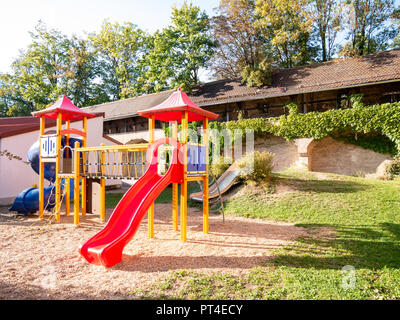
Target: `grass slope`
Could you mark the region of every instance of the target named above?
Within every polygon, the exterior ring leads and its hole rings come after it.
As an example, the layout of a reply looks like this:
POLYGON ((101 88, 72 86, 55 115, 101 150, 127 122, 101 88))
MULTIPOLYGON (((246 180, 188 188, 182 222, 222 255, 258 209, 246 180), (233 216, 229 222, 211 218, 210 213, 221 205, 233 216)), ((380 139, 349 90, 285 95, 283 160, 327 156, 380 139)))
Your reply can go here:
POLYGON ((400 299, 400 180, 386 181, 336 175, 289 171, 276 175, 277 190, 284 188, 285 192, 269 193, 257 187, 247 187, 226 202, 226 213, 246 217, 293 222, 297 225, 307 228, 309 236, 298 239, 294 245, 275 250, 274 257, 263 264, 250 270, 243 276, 228 274, 208 274, 185 270, 171 272, 170 276, 156 282, 146 290, 132 293, 135 297, 151 298, 198 299, 400 299), (341 269, 349 265, 355 269, 348 271, 341 269))

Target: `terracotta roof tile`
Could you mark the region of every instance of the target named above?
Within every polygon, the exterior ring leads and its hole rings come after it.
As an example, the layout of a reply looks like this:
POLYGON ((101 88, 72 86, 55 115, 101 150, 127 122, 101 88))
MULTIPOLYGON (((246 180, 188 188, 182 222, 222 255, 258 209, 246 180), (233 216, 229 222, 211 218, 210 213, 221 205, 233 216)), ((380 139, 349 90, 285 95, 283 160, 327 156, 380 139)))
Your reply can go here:
MULTIPOLYGON (((202 108, 213 105, 241 101, 276 97, 296 94, 338 89, 389 81, 400 81, 400 48, 359 57, 341 59, 294 68, 277 70, 272 74, 272 85, 259 88, 253 87, 248 87, 238 79, 230 80, 220 80, 202 84, 193 89, 192 93, 188 95, 192 101, 202 108)), ((154 107, 166 99, 174 90, 169 90, 161 92, 84 108, 88 112, 105 112, 105 120, 109 120, 137 116, 137 111, 154 107)))

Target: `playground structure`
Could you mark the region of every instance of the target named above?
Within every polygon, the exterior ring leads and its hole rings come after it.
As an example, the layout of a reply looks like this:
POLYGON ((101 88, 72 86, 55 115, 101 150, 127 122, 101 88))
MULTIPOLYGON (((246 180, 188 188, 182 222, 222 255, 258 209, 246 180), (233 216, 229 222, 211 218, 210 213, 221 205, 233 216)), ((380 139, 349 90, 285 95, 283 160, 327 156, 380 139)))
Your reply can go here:
MULTIPOLYGON (((178 199, 180 198, 180 240, 185 242, 187 238, 187 181, 201 181, 203 185, 203 233, 209 233, 208 212, 208 119, 217 119, 218 115, 200 108, 191 101, 183 91, 179 89, 163 102, 155 107, 137 112, 142 116, 149 118, 149 145, 131 145, 112 147, 75 148, 75 156, 78 160, 78 153, 92 152, 96 154, 93 158, 98 159, 93 163, 89 162, 83 165, 83 175, 98 176, 103 180, 108 177, 137 177, 138 165, 143 166, 143 155, 140 161, 129 162, 130 159, 139 159, 139 152, 147 150, 146 157, 147 169, 143 176, 128 190, 117 205, 106 225, 102 230, 87 241, 80 247, 80 253, 88 262, 109 267, 119 263, 122 259, 122 251, 125 246, 132 238, 136 232, 146 212, 148 213, 148 238, 154 238, 154 201, 167 186, 172 183, 172 218, 174 230, 178 231, 178 199), (190 121, 203 121, 202 143, 192 144, 188 142, 188 125, 190 121), (154 141, 155 120, 168 122, 172 130, 172 137, 154 141), (159 167, 166 165, 159 163, 161 152, 169 155, 169 167, 163 175, 159 173, 159 167), (178 143, 178 123, 181 123, 181 137, 178 143), (119 162, 114 162, 105 159, 117 159, 116 151, 119 155, 119 162), (180 184, 180 197, 178 195, 178 184, 180 184), (113 152, 112 156, 105 154, 113 152)), ((101 186, 101 194, 104 194, 104 182, 101 186)))
POLYGON ((123 249, 136 232, 144 215, 148 212, 148 238, 154 238, 154 201, 165 188, 172 183, 172 218, 174 230, 179 231, 178 221, 180 220, 180 240, 187 241, 187 181, 200 181, 203 185, 203 232, 208 234, 209 228, 208 215, 209 211, 208 196, 208 120, 216 119, 218 115, 202 109, 192 102, 182 90, 178 89, 170 97, 160 104, 152 108, 138 112, 141 116, 149 118, 149 143, 118 146, 105 146, 87 147, 87 119, 95 115, 79 110, 65 95, 52 106, 44 110, 33 112, 34 116, 40 117, 39 195, 39 217, 43 219, 45 189, 44 185, 45 163, 55 163, 55 200, 54 215, 56 221, 60 221, 61 205, 62 201, 61 194, 64 189, 65 209, 66 216, 70 214, 70 186, 73 182, 74 198, 74 224, 79 225, 79 212, 84 217, 87 212, 87 200, 92 196, 86 192, 88 182, 97 181, 100 185, 100 218, 105 221, 105 179, 138 179, 122 198, 116 207, 104 228, 80 247, 80 253, 88 262, 109 267, 121 262, 123 249), (202 121, 202 143, 189 143, 188 138, 188 124, 192 121, 202 121), (154 141, 155 120, 168 122, 173 136, 154 141), (57 118, 57 129, 54 135, 44 135, 45 118, 57 118), (70 121, 83 120, 82 130, 70 129, 70 121), (82 143, 74 139, 74 145, 70 146, 71 134, 82 136, 82 143), (178 123, 181 124, 180 140, 178 138, 178 123), (179 201, 180 199, 180 219, 178 215, 179 201), (169 165, 161 160, 169 159, 169 165), (64 120, 66 128, 61 128, 64 120), (65 139, 64 148, 61 140, 65 139), (178 186, 180 183, 180 196, 178 186))
MULTIPOLYGON (((79 165, 79 161, 72 162, 73 150, 70 143, 74 142, 74 146, 86 146, 87 138, 87 119, 96 116, 92 114, 84 112, 77 107, 64 95, 53 105, 43 110, 33 112, 32 115, 40 118, 39 157, 39 193, 38 206, 39 218, 43 220, 45 205, 45 193, 44 182, 46 170, 45 169, 48 164, 55 165, 55 175, 52 182, 55 182, 55 187, 54 216, 56 221, 60 221, 61 201, 61 194, 64 189, 65 197, 65 210, 67 216, 70 212, 70 189, 71 183, 73 183, 75 192, 74 205, 79 205, 79 187, 80 177, 75 175, 73 171, 73 166, 79 165), (45 134, 45 119, 56 119, 56 134, 45 134), (78 121, 82 120, 82 130, 74 129, 70 127, 71 121, 78 121), (78 135, 82 139, 71 139, 71 135, 78 135), (64 121, 65 129, 61 129, 64 121), (62 144, 63 138, 65 142, 62 144)), ((85 177, 82 177, 82 207, 85 207, 86 198, 85 177)), ((83 210, 82 214, 85 214, 83 210)))

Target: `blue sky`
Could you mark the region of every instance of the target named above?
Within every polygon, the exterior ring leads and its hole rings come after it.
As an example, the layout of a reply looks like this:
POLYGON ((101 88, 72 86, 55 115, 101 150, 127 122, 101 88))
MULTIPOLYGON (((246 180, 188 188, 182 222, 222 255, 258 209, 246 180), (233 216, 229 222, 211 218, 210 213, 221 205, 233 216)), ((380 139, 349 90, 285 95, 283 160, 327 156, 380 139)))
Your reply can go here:
MULTIPOLYGON (((39 20, 45 22, 48 27, 57 29, 66 34, 70 35, 74 33, 82 36, 86 32, 98 31, 104 19, 108 19, 112 22, 121 22, 128 21, 137 24, 140 28, 150 32, 160 29, 168 25, 170 20, 171 7, 175 4, 180 7, 184 0, 63 0, 0 0, 0 72, 8 72, 10 65, 14 58, 18 56, 19 50, 25 48, 30 42, 28 31, 32 31, 39 20)), ((213 15, 213 8, 218 6, 220 0, 192 0, 191 2, 206 11, 209 15, 213 15)))

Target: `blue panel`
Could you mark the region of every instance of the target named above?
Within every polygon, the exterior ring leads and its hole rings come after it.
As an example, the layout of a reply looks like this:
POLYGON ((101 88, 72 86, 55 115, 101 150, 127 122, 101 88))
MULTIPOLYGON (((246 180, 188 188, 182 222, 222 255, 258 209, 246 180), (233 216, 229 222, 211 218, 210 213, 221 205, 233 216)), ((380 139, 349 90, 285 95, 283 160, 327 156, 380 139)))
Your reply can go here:
POLYGON ((204 146, 199 146, 199 150, 198 154, 199 156, 198 167, 198 171, 206 171, 206 166, 208 157, 206 153, 206 147, 204 146))
POLYGON ((188 145, 188 160, 187 171, 190 172, 194 172, 198 171, 198 158, 199 160, 198 153, 198 146, 194 145, 188 145))

